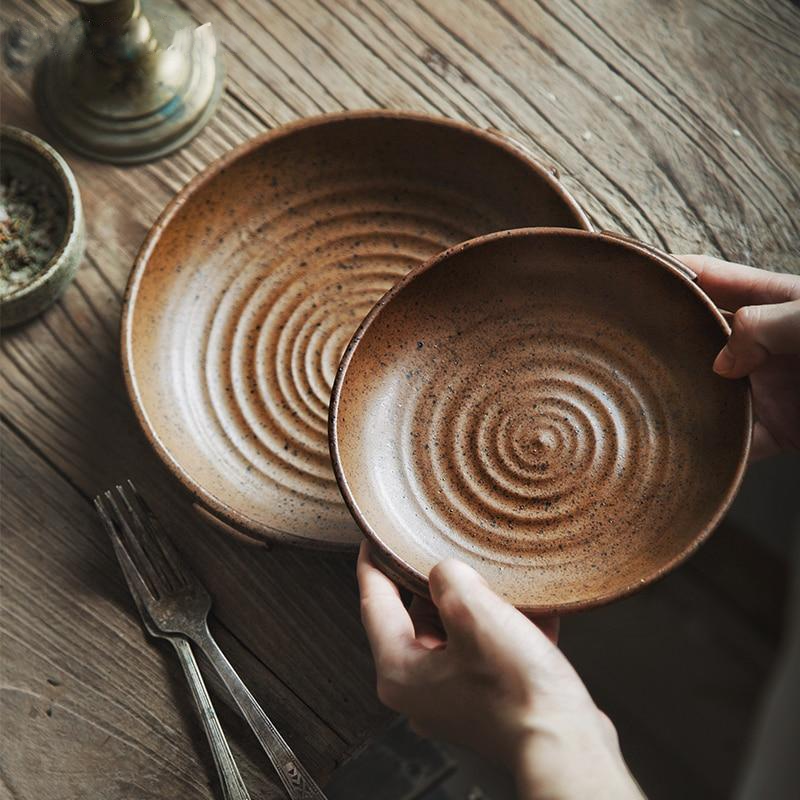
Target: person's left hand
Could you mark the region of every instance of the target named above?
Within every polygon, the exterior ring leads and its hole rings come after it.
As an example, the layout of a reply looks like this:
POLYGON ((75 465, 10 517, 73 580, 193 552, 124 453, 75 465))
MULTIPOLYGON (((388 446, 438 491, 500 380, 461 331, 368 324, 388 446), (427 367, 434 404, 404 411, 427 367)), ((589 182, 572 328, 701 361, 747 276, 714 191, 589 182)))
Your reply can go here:
POLYGON ((555 644, 559 624, 556 617, 534 623, 491 590, 482 577, 467 565, 451 559, 434 566, 429 578, 432 603, 415 597, 409 612, 402 603, 397 587, 372 564, 366 542, 361 549, 358 566, 362 616, 376 664, 378 695, 385 705, 408 716, 415 731, 466 746, 506 765, 516 776, 522 798, 642 798, 622 759, 613 725, 596 707, 580 678, 555 644))

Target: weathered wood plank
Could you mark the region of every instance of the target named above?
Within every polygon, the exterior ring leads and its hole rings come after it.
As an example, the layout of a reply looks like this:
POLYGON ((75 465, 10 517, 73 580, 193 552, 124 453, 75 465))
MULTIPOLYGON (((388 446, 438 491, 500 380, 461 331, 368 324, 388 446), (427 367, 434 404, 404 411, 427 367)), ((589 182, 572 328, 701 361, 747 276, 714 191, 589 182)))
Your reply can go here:
POLYGON ((460 13, 444 2, 424 8, 412 3, 263 4, 213 4, 205 0, 192 5, 195 15, 213 21, 231 43, 230 85, 235 95, 257 105, 259 116, 270 124, 303 114, 349 106, 389 104, 451 114, 530 136, 543 159, 559 164, 603 225, 624 228, 676 249, 712 249, 746 258, 758 257, 787 269, 787 245, 797 240, 797 225, 791 212, 798 192, 787 165, 798 123, 792 112, 792 59, 769 59, 770 52, 756 48, 753 56, 764 71, 763 91, 772 102, 751 105, 756 134, 780 134, 784 139, 779 157, 767 153, 769 143, 747 134, 726 98, 740 91, 720 53, 739 71, 751 32, 705 5, 681 4, 669 15, 653 15, 642 3, 623 14, 571 4, 460 3, 460 13), (417 35, 415 46, 404 55, 428 81, 411 84, 403 70, 399 31, 404 27, 417 35), (392 90, 392 95, 367 97, 363 92, 369 81, 392 90), (457 109, 442 96, 456 89, 470 99, 457 109), (728 47, 716 49, 710 62, 705 47, 717 38, 728 47), (454 18, 469 36, 454 35, 447 27, 454 18), (345 62, 352 73, 341 87, 336 83, 345 62), (429 41, 452 42, 452 51, 433 48, 429 41), (708 72, 717 80, 710 94, 708 72), (372 44, 382 30, 382 47, 372 44))
MULTIPOLYGON (((215 595, 224 594, 218 562, 246 564, 254 576, 248 583, 230 567, 239 598, 228 598, 236 620, 233 629, 251 651, 283 665, 291 686, 314 686, 305 713, 313 706, 324 718, 330 705, 341 724, 339 744, 331 756, 338 759, 351 743, 361 741, 366 731, 386 717, 374 697, 370 663, 357 616, 352 564, 339 556, 310 568, 309 561, 290 554, 291 566, 281 562, 283 557, 270 558, 266 574, 263 561, 211 531, 193 514, 147 446, 130 411, 119 371, 117 334, 120 299, 132 258, 147 228, 159 211, 173 188, 150 167, 125 170, 106 165, 101 167, 76 157, 72 161, 81 184, 90 226, 89 257, 62 301, 33 324, 5 335, 2 345, 9 369, 4 371, 5 395, 13 400, 7 406, 15 424, 86 497, 123 475, 140 473, 145 491, 149 480, 158 484, 165 507, 176 508, 191 556, 207 565, 194 564, 215 595), (307 608, 305 583, 326 602, 323 618, 310 621, 292 609, 297 602, 307 608), (305 662, 291 665, 291 650, 306 639, 305 662), (199 550, 194 544, 199 528, 205 542, 199 550), (332 641, 326 648, 318 631, 332 641), (258 595, 270 595, 272 603, 265 603, 258 595), (99 297, 104 299, 102 307, 91 300, 99 297), (226 547, 234 556, 226 559, 226 547)), ((41 131, 19 91, 7 94, 11 101, 4 104, 4 119, 41 131)), ((194 171, 185 165, 175 187, 194 171)), ((223 618, 224 606, 219 602, 216 611, 223 618)))
MULTIPOLYGON (((457 0, 259 0, 182 0, 199 21, 212 21, 227 49, 228 89, 216 117, 189 147, 156 164, 126 169, 97 164, 66 152, 81 187, 89 225, 88 258, 59 305, 2 340, 2 413, 21 464, 46 475, 47 493, 22 492, 39 516, 34 534, 18 520, 4 541, 13 562, 12 587, 27 595, 31 581, 44 580, 46 604, 88 618, 99 631, 87 669, 94 683, 126 599, 117 582, 116 603, 94 595, 93 571, 113 568, 105 540, 87 524, 87 497, 114 479, 131 473, 147 492, 214 595, 221 637, 260 697, 274 700, 276 717, 290 738, 312 731, 298 750, 321 775, 384 716, 372 694, 372 669, 357 618, 352 564, 344 557, 243 549, 196 520, 138 431, 119 376, 117 334, 120 300, 132 259, 147 229, 176 189, 218 155, 259 131, 306 114, 379 105, 416 109, 503 129, 527 142, 543 161, 554 164, 600 226, 623 229, 671 249, 708 251, 797 272, 799 99, 798 8, 784 0, 677 2, 457 0), (47 581, 43 541, 52 534, 65 561, 47 581)), ((671 769, 650 771, 654 798, 669 771, 699 796, 719 796, 726 787, 724 747, 738 748, 774 644, 774 627, 765 633, 763 622, 778 600, 768 569, 754 590, 769 598, 737 607, 730 596, 741 575, 737 551, 714 540, 714 558, 703 556, 640 599, 566 623, 566 646, 645 760, 660 751, 671 769), (722 685, 687 712, 688 736, 666 742, 662 731, 678 724, 679 693, 705 693, 703 660, 726 676, 722 685), (655 693, 646 679, 661 664, 673 665, 677 680, 655 693), (675 634, 653 640, 653 620, 675 634)), ((172 707, 185 694, 165 691, 163 675, 176 675, 167 654, 147 647, 134 620, 125 614, 132 662, 112 679, 128 687, 134 666, 159 686, 122 714, 92 683, 93 712, 119 726, 134 717, 137 738, 146 735, 146 708, 185 737, 163 786, 184 786, 176 796, 208 796, 203 781, 186 788, 193 758, 190 715, 172 707)), ((7 700, 17 736, 80 758, 97 743, 89 723, 75 722, 87 735, 64 742, 73 723, 51 731, 46 713, 29 736, 20 715, 39 705, 43 687, 22 681, 48 665, 21 632, 14 646, 15 681, 26 689, 7 700)), ((4 65, 2 120, 44 134, 30 100, 30 74, 4 65)), ((69 4, 48 0, 13 1, 0 5, 2 27, 18 20, 43 32, 73 16, 69 4)), ((22 797, 79 796, 92 776, 63 774, 64 793, 52 771, 16 794, 22 797)), ((19 746, 1 792, 11 793, 47 750, 19 746)), ((37 633, 68 654, 72 643, 40 622, 37 633)), ((117 796, 148 796, 135 775, 117 796)), ((148 752, 131 760, 147 773, 148 752)), ((660 789, 660 796, 675 796, 675 780, 660 789)))
MULTIPOLYGON (((0 564, 2 587, 1 645, 3 756, 3 775, 15 798, 67 798, 214 797, 215 772, 178 663, 170 647, 145 636, 108 541, 90 504, 5 426, 1 428, 4 455, 3 554, 0 564)), ((340 738, 247 652, 224 627, 214 626, 227 655, 262 700, 311 771, 322 777, 332 770, 344 746, 340 738)), ((282 797, 264 757, 245 725, 216 698, 216 703, 254 796, 282 797)))
MULTIPOLYGON (((359 621, 351 557, 246 549, 209 528, 195 515, 145 441, 126 402, 118 366, 112 358, 104 367, 98 358, 90 371, 61 347, 70 336, 67 328, 63 338, 47 331, 49 349, 21 347, 12 333, 2 343, 11 363, 4 375, 7 395, 16 395, 21 406, 25 398, 41 390, 40 376, 50 373, 68 393, 48 397, 64 408, 63 398, 68 395, 74 404, 66 407, 53 434, 64 439, 58 449, 36 438, 37 445, 86 497, 114 481, 130 474, 150 497, 216 599, 215 612, 236 635, 348 741, 354 741, 383 716, 373 696, 371 667, 359 621), (63 359, 58 363, 50 359, 53 353, 63 359)), ((74 291, 62 306, 62 312, 81 299, 74 291)), ((36 420, 43 422, 36 409, 31 409, 36 420)))

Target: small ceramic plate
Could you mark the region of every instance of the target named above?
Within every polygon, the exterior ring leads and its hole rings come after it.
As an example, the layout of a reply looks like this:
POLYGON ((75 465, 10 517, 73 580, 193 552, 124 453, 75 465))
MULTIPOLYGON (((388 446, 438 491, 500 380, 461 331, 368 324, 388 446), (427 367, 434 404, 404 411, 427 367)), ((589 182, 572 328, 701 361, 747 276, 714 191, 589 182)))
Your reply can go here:
POLYGON ((590 227, 584 214, 551 174, 519 147, 497 135, 454 122, 376 110, 306 120, 251 141, 215 163, 176 196, 148 235, 132 271, 123 317, 123 360, 132 403, 154 448, 207 512, 251 538, 325 547, 353 547, 361 535, 343 503, 331 469, 327 438, 328 401, 339 359, 354 330, 372 306, 409 269, 448 246, 486 232, 532 224, 590 227))
POLYGON ((344 357, 336 379, 331 408, 331 447, 335 471, 347 504, 366 535, 375 543, 377 558, 387 573, 416 592, 425 592, 430 567, 449 555, 470 563, 506 598, 529 613, 563 612, 604 603, 642 587, 681 562, 712 531, 733 498, 743 474, 750 445, 752 417, 748 382, 724 380, 710 368, 729 331, 722 314, 670 256, 607 235, 577 231, 531 229, 494 234, 459 245, 414 270, 380 301, 359 328, 344 357))

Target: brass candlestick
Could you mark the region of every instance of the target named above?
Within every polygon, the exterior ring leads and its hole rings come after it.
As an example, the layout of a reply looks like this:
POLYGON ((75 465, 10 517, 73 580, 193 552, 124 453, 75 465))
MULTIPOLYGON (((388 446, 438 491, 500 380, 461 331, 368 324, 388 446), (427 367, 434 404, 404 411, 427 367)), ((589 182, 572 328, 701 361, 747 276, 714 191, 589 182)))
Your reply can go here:
POLYGON ((119 163, 136 163, 156 159, 184 145, 199 132, 212 115, 222 90, 223 72, 220 50, 209 23, 197 27, 186 13, 166 0, 73 0, 81 15, 60 32, 53 49, 39 64, 35 92, 39 111, 52 130, 75 150, 96 159, 119 163))

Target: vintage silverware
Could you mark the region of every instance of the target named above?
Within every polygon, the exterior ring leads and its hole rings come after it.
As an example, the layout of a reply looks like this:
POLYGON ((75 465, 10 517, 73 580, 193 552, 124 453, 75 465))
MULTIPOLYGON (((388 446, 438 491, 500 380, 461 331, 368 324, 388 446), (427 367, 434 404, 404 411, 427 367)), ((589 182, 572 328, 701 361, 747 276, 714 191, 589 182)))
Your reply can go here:
POLYGON ((245 786, 226 739, 189 643, 186 639, 179 635, 165 632, 154 619, 149 609, 170 591, 164 582, 163 575, 151 568, 146 570, 138 568, 139 557, 130 555, 129 549, 135 549, 135 543, 123 541, 122 526, 119 522, 122 518, 111 492, 95 497, 95 506, 111 538, 114 549, 126 580, 147 631, 152 636, 166 639, 173 645, 185 674, 197 706, 204 729, 207 736, 226 800, 249 800, 250 796, 245 786))
POLYGON ((211 603, 208 592, 183 562, 157 519, 131 482, 127 481, 125 486, 119 485, 96 498, 96 503, 109 528, 118 551, 123 548, 149 589, 147 611, 155 626, 161 633, 183 636, 195 643, 209 660, 266 752, 291 800, 325 800, 325 796, 313 779, 299 762, 286 742, 237 674, 210 633, 206 622, 211 603))

